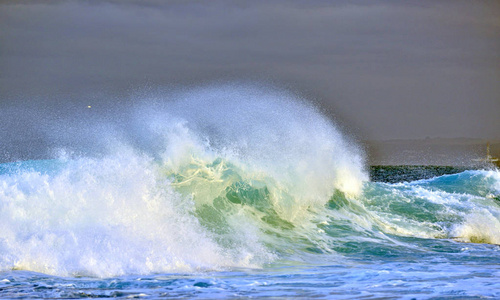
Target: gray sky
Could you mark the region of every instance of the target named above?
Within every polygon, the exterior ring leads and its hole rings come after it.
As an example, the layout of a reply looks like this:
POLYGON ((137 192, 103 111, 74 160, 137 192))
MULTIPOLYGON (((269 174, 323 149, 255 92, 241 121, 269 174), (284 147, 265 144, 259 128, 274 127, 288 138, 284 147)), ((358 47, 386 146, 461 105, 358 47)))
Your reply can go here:
POLYGON ((246 80, 270 82, 293 90, 316 102, 342 126, 362 139, 399 139, 433 137, 463 137, 500 139, 500 1, 211 1, 0 1, 0 113, 3 130, 2 137, 27 134, 27 130, 14 133, 23 125, 23 119, 33 118, 26 110, 42 107, 58 119, 57 105, 85 105, 89 102, 104 107, 139 89, 161 86, 194 85, 215 81, 246 80))

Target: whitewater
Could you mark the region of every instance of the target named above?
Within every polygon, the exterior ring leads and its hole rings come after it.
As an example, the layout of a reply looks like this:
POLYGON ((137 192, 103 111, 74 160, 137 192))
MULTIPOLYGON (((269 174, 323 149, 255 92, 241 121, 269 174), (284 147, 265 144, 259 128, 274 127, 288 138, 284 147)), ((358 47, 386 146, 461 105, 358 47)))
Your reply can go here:
POLYGON ((500 298, 500 172, 496 169, 472 170, 409 182, 370 182, 363 149, 310 102, 287 90, 253 84, 214 84, 201 87, 141 95, 141 101, 120 117, 87 125, 86 135, 80 137, 61 121, 54 135, 77 135, 77 146, 59 145, 48 159, 0 163, 0 298, 192 298, 282 297, 358 299, 398 298, 407 299, 450 298, 465 299, 500 298))

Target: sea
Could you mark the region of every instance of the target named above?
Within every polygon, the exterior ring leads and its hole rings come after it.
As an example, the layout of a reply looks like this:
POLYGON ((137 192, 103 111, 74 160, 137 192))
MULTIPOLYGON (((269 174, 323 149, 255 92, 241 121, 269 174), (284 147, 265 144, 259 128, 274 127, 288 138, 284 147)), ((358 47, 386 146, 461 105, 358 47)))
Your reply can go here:
POLYGON ((158 95, 144 102, 121 127, 92 124, 103 143, 93 144, 106 149, 97 151, 61 148, 45 159, 13 161, 0 164, 0 299, 159 298, 190 299, 238 298, 361 299, 500 299, 500 171, 494 167, 480 168, 429 166, 367 166, 363 148, 318 108, 291 92, 252 86, 217 85, 171 94, 168 101, 160 101, 158 95))

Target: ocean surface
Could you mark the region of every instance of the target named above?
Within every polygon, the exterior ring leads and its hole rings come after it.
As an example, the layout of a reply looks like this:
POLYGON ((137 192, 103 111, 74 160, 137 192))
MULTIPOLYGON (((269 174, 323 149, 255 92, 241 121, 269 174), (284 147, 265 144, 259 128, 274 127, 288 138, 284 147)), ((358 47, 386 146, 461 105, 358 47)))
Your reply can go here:
POLYGON ((375 299, 499 299, 500 294, 500 172, 495 169, 473 170, 444 167, 366 167, 362 150, 313 106, 289 93, 251 88, 207 87, 181 94, 167 105, 139 110, 131 125, 137 133, 120 134, 120 128, 111 130, 104 136, 106 151, 79 153, 62 149, 50 159, 0 163, 0 298, 16 299, 27 298, 71 299, 80 298, 295 298, 375 299))

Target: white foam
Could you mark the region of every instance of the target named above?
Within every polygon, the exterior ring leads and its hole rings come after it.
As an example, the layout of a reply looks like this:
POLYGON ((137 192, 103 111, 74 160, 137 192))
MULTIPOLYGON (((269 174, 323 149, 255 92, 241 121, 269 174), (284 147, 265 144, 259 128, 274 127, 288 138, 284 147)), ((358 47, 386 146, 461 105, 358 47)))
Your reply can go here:
MULTIPOLYGON (((15 268, 60 275, 82 274, 106 277, 133 273, 138 274, 174 271, 178 272, 220 268, 232 266, 254 266, 259 261, 239 258, 239 249, 225 249, 218 245, 192 214, 194 206, 191 200, 175 192, 168 180, 161 176, 151 159, 126 151, 114 156, 101 159, 78 159, 70 162, 60 174, 51 176, 33 172, 23 172, 19 174, 2 175, 0 191, 1 202, 0 211, 0 269, 15 268)), ((259 247, 259 252, 253 253, 253 257, 269 255, 259 247)), ((250 252, 255 249, 248 248, 244 250, 250 252)), ((260 245, 254 237, 253 242, 260 245)))

